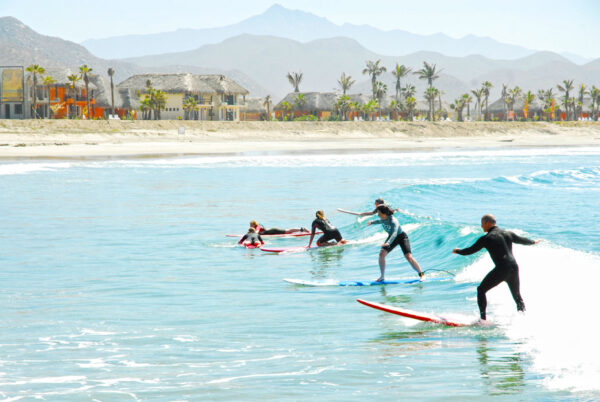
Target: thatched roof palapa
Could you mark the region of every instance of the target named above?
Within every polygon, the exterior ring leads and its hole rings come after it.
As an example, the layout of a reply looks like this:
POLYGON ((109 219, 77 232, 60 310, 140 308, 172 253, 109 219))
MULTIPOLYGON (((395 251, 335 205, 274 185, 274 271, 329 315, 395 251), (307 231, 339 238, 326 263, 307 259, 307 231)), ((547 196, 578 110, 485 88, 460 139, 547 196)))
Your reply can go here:
POLYGON ((140 74, 132 76, 117 85, 119 90, 126 89, 135 91, 143 91, 146 87, 147 80, 150 80, 153 88, 161 90, 167 93, 188 93, 211 94, 222 94, 245 95, 249 92, 234 81, 223 75, 199 75, 187 73, 176 73, 174 74, 140 74))

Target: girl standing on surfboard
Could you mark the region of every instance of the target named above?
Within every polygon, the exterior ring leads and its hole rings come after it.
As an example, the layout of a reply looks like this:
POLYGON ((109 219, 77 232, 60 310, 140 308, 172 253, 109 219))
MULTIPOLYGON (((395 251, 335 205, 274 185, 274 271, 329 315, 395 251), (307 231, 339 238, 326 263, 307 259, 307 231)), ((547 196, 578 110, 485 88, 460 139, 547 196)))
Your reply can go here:
POLYGON ((341 234, 337 228, 330 223, 328 219, 326 219, 323 211, 319 209, 316 213, 316 219, 312 222, 311 229, 311 234, 308 247, 310 248, 317 229, 320 229, 324 234, 318 239, 316 243, 318 247, 330 246, 337 244, 345 244, 346 240, 343 239, 341 234), (335 242, 330 242, 330 240, 335 240, 335 242))
POLYGON ((250 221, 250 227, 255 229, 256 233, 264 235, 278 235, 295 233, 300 232, 308 232, 307 228, 300 227, 302 228, 283 229, 275 228, 265 229, 263 225, 257 224, 259 223, 255 220, 250 221))
POLYGON ((381 275, 375 282, 380 282, 384 281, 386 264, 386 255, 393 250, 396 246, 400 245, 406 259, 417 272, 422 281, 424 279, 424 275, 417 261, 412 257, 410 243, 407 234, 403 232, 396 218, 393 217, 394 211, 387 205, 381 204, 375 209, 380 220, 371 221, 367 222, 367 226, 374 224, 381 224, 388 234, 388 237, 381 247, 379 258, 379 263, 381 275))

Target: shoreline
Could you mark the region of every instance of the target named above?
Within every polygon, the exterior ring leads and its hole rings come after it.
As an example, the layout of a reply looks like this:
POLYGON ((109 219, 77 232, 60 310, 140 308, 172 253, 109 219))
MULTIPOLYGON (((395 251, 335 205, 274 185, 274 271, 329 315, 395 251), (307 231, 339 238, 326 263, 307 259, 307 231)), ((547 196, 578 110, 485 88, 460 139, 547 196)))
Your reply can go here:
POLYGON ((558 147, 571 147, 600 146, 600 122, 471 122, 467 123, 447 122, 218 122, 192 121, 102 121, 60 120, 0 120, 0 160, 61 159, 161 158, 194 156, 295 154, 393 152, 558 147), (179 127, 184 127, 185 134, 178 134, 179 127))

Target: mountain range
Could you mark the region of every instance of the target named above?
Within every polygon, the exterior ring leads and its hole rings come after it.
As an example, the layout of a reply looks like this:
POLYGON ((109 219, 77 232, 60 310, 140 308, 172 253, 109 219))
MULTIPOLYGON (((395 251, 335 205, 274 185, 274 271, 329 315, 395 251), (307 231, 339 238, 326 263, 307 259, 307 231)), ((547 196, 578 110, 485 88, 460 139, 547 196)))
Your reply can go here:
MULTIPOLYGON (((205 29, 180 29, 176 31, 142 35, 127 35, 108 38, 87 40, 81 43, 95 55, 106 58, 128 58, 154 54, 180 52, 195 49, 204 45, 219 43, 231 37, 246 34, 261 36, 274 36, 302 42, 307 42, 325 38, 342 37, 353 39, 369 50, 382 55, 399 56, 421 51, 429 51, 457 57, 480 55, 493 59, 518 59, 537 52, 522 46, 502 43, 490 38, 470 35, 460 38, 453 38, 441 33, 429 35, 420 35, 401 30, 392 30, 386 31, 367 25, 359 25, 349 24, 337 25, 326 19, 304 11, 288 9, 277 4, 272 6, 263 13, 243 20, 238 23, 221 27, 205 29)), ((581 56, 565 52, 565 57, 578 64, 582 64, 591 61, 581 56)), ((398 16, 400 21, 405 16, 398 16)))
MULTIPOLYGON (((299 89, 303 91, 333 91, 342 72, 352 76, 356 82, 349 92, 371 93, 370 78, 362 73, 367 60, 379 60, 389 71, 378 78, 387 84, 389 94, 394 94, 395 82, 391 72, 396 63, 408 65, 414 71, 422 67, 424 61, 436 64, 441 73, 434 85, 443 91, 443 98, 450 102, 462 94, 480 86, 483 81, 491 81, 494 86, 490 97, 497 99, 502 83, 512 87, 517 85, 526 91, 553 88, 566 79, 574 79, 576 85, 583 84, 600 86, 600 59, 579 66, 557 53, 539 52, 515 59, 492 59, 481 55, 449 56, 438 52, 420 51, 400 56, 387 56, 369 49, 356 40, 348 37, 321 38, 306 42, 268 35, 241 34, 214 44, 206 44, 192 50, 116 60, 108 60, 94 55, 81 45, 58 38, 41 35, 13 17, 1 17, 0 22, 0 65, 28 65, 36 63, 46 67, 67 67, 74 69, 83 64, 91 66, 96 74, 105 74, 109 66, 115 69, 115 81, 119 82, 134 74, 160 72, 218 73, 228 75, 250 91, 250 96, 263 96, 270 94, 276 102, 292 90, 286 77, 288 72, 302 72, 304 77, 299 89)), ((410 73, 402 82, 416 85, 418 98, 422 98, 426 83, 410 73)))

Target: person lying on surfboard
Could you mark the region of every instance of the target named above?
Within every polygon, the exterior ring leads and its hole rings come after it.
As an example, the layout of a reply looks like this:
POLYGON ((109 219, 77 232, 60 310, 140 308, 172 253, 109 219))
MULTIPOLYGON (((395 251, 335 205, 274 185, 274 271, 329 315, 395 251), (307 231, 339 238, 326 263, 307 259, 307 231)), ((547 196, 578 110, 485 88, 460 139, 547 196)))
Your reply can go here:
POLYGON ((278 235, 295 233, 300 232, 304 232, 308 233, 307 229, 302 227, 300 228, 284 229, 276 228, 264 229, 266 228, 255 220, 250 221, 250 227, 255 229, 258 234, 267 235, 278 235))
POLYGON ((367 226, 374 224, 381 224, 388 234, 388 237, 382 246, 379 255, 379 263, 381 275, 375 282, 385 281, 386 258, 387 254, 393 250, 396 246, 400 245, 406 259, 419 275, 420 279, 424 281, 424 275, 418 263, 412 255, 409 240, 407 234, 403 232, 396 218, 393 215, 395 210, 384 204, 379 204, 376 209, 379 219, 367 222, 367 226))
MULTIPOLYGON (((371 216, 376 214, 377 212, 377 207, 380 205, 386 205, 384 200, 381 198, 377 198, 374 203, 375 203, 375 208, 373 211, 363 212, 355 212, 346 210, 339 208, 338 207, 338 211, 349 214, 355 215, 360 217, 367 216, 371 216)), ((401 211, 399 208, 395 208, 397 209, 393 209, 394 212, 401 211)))
POLYGON ((257 233, 256 232, 255 228, 250 227, 247 233, 239 240, 238 244, 243 245, 253 245, 257 247, 259 247, 264 244, 264 242, 259 234, 257 233))
POLYGON ((512 253, 512 243, 527 245, 539 244, 540 240, 532 240, 501 229, 496 226, 496 220, 494 216, 490 214, 486 214, 481 219, 481 226, 486 234, 478 239, 472 246, 464 249, 455 248, 452 253, 462 255, 470 255, 479 251, 483 248, 487 249, 495 265, 495 267, 486 275, 477 289, 477 299, 481 320, 486 320, 486 308, 487 304, 486 293, 493 288, 502 282, 506 282, 519 311, 525 311, 525 305, 520 293, 520 283, 517 263, 512 253))
POLYGON ((320 247, 329 246, 337 244, 345 244, 346 240, 343 239, 341 234, 337 228, 330 223, 328 219, 326 219, 323 210, 317 210, 315 216, 316 214, 316 219, 312 222, 311 229, 311 233, 308 247, 310 248, 317 229, 319 229, 324 233, 316 242, 317 246, 320 247), (336 240, 334 242, 330 240, 336 240))

